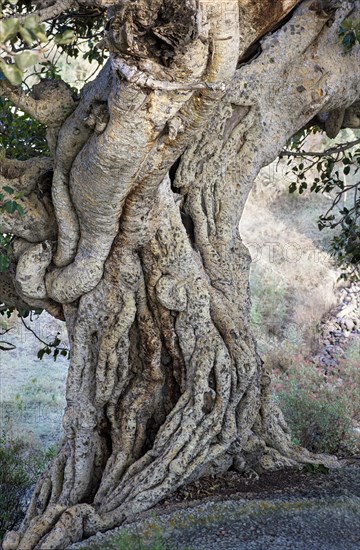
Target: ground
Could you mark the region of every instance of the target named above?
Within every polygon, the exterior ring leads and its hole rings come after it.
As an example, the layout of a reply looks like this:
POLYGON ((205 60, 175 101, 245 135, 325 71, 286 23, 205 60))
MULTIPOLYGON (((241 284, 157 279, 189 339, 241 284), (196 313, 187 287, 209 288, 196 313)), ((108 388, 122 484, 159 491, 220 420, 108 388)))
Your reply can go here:
POLYGON ((360 544, 360 465, 358 459, 347 460, 345 466, 327 473, 290 470, 265 473, 258 478, 247 478, 234 472, 229 472, 215 479, 208 478, 186 486, 134 523, 107 534, 99 534, 82 543, 74 545, 70 549, 97 550, 141 550, 145 548, 171 550, 266 550, 357 550, 360 544))

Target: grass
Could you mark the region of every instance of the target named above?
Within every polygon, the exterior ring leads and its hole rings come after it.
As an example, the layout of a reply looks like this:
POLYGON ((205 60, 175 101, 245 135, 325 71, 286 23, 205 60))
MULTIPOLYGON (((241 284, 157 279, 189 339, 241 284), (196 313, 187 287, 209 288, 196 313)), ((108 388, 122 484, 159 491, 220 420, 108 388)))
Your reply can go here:
MULTIPOLYGON (((171 542, 165 540, 163 536, 158 532, 159 528, 157 528, 154 535, 148 538, 143 535, 138 534, 134 534, 127 532, 123 532, 118 535, 113 536, 111 540, 98 542, 94 541, 84 548, 84 550, 173 550, 175 548, 171 542)), ((182 550, 193 550, 189 547, 183 547, 182 550)))
MULTIPOLYGON (((2 354, 0 365, 0 431, 4 430, 10 433, 35 447, 43 449, 57 443, 60 436, 62 414, 64 405, 65 385, 67 370, 67 360, 60 356, 56 362, 48 355, 41 360, 37 358, 37 352, 42 346, 30 332, 26 331, 17 316, 13 315, 11 319, 7 321, 8 328, 12 329, 7 333, 7 339, 16 345, 16 350, 2 354)), ((52 319, 48 314, 44 313, 32 323, 32 328, 45 340, 50 340, 60 330, 65 338, 64 324, 52 319)))
POLYGON ((336 371, 332 371, 326 378, 323 369, 318 369, 305 358, 319 350, 318 326, 322 318, 336 303, 335 292, 338 274, 327 251, 331 237, 331 231, 318 232, 317 218, 328 206, 328 198, 310 193, 288 195, 288 182, 280 166, 280 171, 276 173, 274 164, 262 171, 246 205, 240 228, 244 242, 248 245, 253 258, 250 281, 252 296, 251 323, 258 342, 259 350, 267 368, 274 373, 274 398, 278 401, 293 432, 294 441, 314 451, 334 453, 358 453, 359 438, 354 437, 354 427, 360 426, 360 343, 355 341, 349 345, 346 355, 336 371))
POLYGON ((273 377, 274 398, 279 404, 292 431, 294 443, 302 446, 313 452, 347 455, 360 453, 360 440, 355 427, 359 425, 360 419, 360 354, 358 346, 354 344, 348 351, 348 355, 339 361, 339 367, 330 369, 326 375, 323 368, 317 367, 312 363, 298 357, 290 368, 274 369, 273 377))
POLYGON ((50 448, 45 452, 26 443, 23 439, 15 438, 7 433, 1 432, 0 438, 0 541, 7 530, 11 530, 18 525, 24 515, 25 501, 27 496, 40 473, 44 470, 48 463, 55 456, 55 448, 50 448))

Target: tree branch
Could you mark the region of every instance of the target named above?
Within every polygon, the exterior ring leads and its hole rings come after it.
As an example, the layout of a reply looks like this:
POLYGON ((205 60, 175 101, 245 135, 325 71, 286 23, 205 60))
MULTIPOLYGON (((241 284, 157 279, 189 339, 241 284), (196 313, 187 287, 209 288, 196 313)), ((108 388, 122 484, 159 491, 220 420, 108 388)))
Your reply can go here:
POLYGON ((5 309, 9 308, 24 309, 29 309, 29 305, 21 298, 16 290, 14 285, 12 272, 9 270, 0 273, 0 303, 4 304, 6 307, 5 309))
POLYGON ((19 161, 6 159, 0 160, 0 188, 6 185, 14 189, 14 195, 9 195, 9 200, 13 198, 21 205, 25 213, 22 216, 20 212, 9 213, 5 210, 1 213, 0 226, 0 232, 9 233, 25 239, 30 242, 40 242, 47 239, 55 239, 57 232, 57 228, 50 196, 50 187, 46 181, 45 174, 52 169, 52 160, 44 158, 35 158, 24 161, 19 161), (17 193, 23 193, 22 198, 16 199, 17 193))
MULTIPOLYGON (((75 6, 76 6, 77 2, 73 0, 58 0, 48 5, 48 2, 42 2, 41 5, 45 4, 45 6, 38 9, 30 13, 18 14, 15 15, 17 19, 21 22, 31 15, 37 15, 39 22, 47 21, 55 18, 59 16, 59 15, 75 6)), ((13 13, 10 17, 14 17, 13 13)))
POLYGON ((58 346, 54 345, 54 342, 48 342, 44 340, 27 324, 26 323, 23 316, 21 316, 21 321, 26 330, 27 330, 33 334, 33 335, 38 341, 44 345, 49 348, 54 348, 59 350, 60 351, 65 351, 69 352, 70 351, 68 347, 58 346))
POLYGON ((17 192, 22 192, 25 196, 31 193, 35 188, 42 176, 53 169, 53 160, 48 157, 34 157, 24 161, 5 158, 0 160, 0 183, 2 183, 10 186, 17 192))
POLYGON ((11 101, 19 108, 41 123, 49 127, 59 127, 74 109, 77 103, 74 99, 71 89, 66 83, 60 80, 54 81, 48 80, 44 80, 34 86, 32 91, 32 95, 25 94, 24 90, 19 87, 14 87, 5 80, 0 82, 0 95, 6 97, 11 101))
POLYGON ((344 143, 334 147, 332 147, 322 152, 308 152, 302 151, 298 152, 294 151, 294 152, 287 150, 283 150, 279 155, 280 158, 285 157, 298 157, 302 158, 307 157, 324 157, 339 153, 344 152, 359 144, 360 144, 360 139, 350 142, 344 143))

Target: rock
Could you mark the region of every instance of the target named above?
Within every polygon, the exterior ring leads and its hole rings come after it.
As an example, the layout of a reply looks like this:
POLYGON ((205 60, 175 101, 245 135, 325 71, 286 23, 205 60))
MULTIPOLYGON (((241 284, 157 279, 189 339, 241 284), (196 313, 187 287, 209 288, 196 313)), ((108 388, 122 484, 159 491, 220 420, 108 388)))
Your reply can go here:
POLYGON ((337 315, 337 321, 341 321, 344 317, 352 316, 351 315, 353 312, 353 307, 349 305, 340 310, 337 315))
POLYGON ((346 329, 351 332, 355 326, 353 320, 351 319, 346 319, 343 321, 343 325, 345 325, 346 329))
POLYGON ((20 540, 20 536, 18 532, 14 531, 9 531, 5 536, 2 546, 3 550, 16 550, 19 545, 20 540))

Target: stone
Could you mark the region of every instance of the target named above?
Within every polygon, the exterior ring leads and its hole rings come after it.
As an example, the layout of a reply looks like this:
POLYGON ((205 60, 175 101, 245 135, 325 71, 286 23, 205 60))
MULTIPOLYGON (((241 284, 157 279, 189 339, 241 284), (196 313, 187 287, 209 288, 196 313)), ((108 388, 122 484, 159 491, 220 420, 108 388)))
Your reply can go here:
POLYGON ((354 323, 352 319, 346 319, 343 321, 343 325, 345 325, 346 329, 351 332, 354 328, 354 323))

